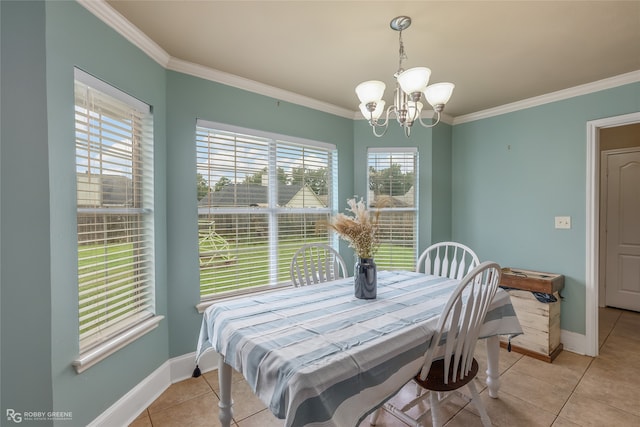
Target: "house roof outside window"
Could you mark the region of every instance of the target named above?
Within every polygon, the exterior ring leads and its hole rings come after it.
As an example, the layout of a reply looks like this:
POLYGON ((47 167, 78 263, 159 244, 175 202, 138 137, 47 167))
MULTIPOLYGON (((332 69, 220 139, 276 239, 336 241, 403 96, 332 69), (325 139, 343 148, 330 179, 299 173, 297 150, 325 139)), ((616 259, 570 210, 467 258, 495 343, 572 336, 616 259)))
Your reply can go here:
MULTIPOLYGON (((233 184, 222 187, 220 190, 208 193, 204 198, 199 201, 199 207, 218 207, 247 206, 266 207, 268 204, 268 187, 258 184, 233 184)), ((326 207, 326 197, 316 195, 310 187, 306 185, 287 185, 279 182, 278 187, 278 207, 326 207)))

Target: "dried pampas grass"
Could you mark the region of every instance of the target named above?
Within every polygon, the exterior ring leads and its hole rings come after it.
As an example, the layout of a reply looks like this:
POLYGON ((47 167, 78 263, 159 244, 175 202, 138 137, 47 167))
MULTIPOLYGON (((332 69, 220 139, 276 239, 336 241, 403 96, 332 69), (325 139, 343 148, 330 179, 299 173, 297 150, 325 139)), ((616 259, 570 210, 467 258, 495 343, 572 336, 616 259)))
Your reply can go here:
POLYGON ((346 240, 360 258, 372 258, 380 246, 379 231, 379 211, 377 210, 372 215, 367 209, 365 204, 362 199, 356 202, 355 197, 347 201, 349 208, 346 209, 352 212, 354 216, 349 216, 342 213, 337 214, 328 225, 329 229, 335 230, 342 239, 346 240))

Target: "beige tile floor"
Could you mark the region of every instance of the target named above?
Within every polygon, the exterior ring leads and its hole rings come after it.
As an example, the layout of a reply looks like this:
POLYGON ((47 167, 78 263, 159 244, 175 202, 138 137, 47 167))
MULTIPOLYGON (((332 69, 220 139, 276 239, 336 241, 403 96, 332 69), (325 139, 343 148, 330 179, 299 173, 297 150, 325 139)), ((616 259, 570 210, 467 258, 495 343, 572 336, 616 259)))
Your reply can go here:
MULTIPOLYGON (((596 359, 564 351, 550 364, 501 349, 500 359, 501 385, 499 399, 491 399, 483 386, 485 378, 483 373, 477 381, 482 398, 494 426, 547 426, 560 427, 583 426, 640 426, 640 313, 605 308, 600 310, 600 355, 596 359)), ((213 371, 172 385, 132 423, 130 427, 182 427, 219 426, 217 372, 213 371)), ((234 372, 232 391, 234 403, 234 427, 261 427, 282 426, 283 422, 275 418, 253 394, 241 376, 234 372)), ((446 426, 472 427, 481 425, 475 406, 452 400, 445 410, 449 419, 446 426)), ((381 427, 406 427, 406 425, 385 411, 376 424, 381 427)), ((484 345, 480 344, 477 352, 482 373, 486 368, 484 345)), ((413 388, 404 390, 393 399, 402 400, 413 394, 413 388)), ((366 420, 361 427, 370 425, 366 420)))

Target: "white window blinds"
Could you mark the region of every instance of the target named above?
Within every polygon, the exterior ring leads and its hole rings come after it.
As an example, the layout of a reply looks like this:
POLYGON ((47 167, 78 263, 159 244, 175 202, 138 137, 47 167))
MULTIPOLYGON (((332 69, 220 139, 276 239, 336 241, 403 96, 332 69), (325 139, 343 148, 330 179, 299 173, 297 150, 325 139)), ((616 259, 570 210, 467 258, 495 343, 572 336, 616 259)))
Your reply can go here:
POLYGON ((85 351, 109 339, 154 315, 153 139, 151 107, 77 69, 75 75, 75 120, 78 250, 79 319, 80 352, 85 351))
POLYGON ((196 131, 198 202, 199 257, 200 265, 201 299, 206 300, 221 294, 248 292, 290 283, 289 265, 293 254, 303 243, 316 242, 330 243, 331 236, 325 227, 334 207, 336 150, 333 145, 308 141, 290 140, 270 135, 249 135, 249 131, 236 130, 217 124, 199 120, 196 131))
POLYGON ((369 148, 368 153, 368 181, 369 185, 368 200, 368 205, 372 208, 380 209, 381 245, 375 257, 376 263, 379 269, 414 269, 417 252, 417 211, 418 205, 417 194, 417 166, 418 154, 416 148, 383 148, 377 149, 369 148))

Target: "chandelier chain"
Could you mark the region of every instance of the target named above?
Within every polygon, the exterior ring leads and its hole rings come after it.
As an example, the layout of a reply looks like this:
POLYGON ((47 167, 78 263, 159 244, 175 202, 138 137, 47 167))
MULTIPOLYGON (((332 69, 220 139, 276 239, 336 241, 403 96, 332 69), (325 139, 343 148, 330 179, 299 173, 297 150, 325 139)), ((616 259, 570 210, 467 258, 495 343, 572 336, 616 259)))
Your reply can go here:
POLYGON ((396 76, 402 72, 403 70, 403 61, 407 59, 407 56, 404 47, 404 45, 402 37, 402 30, 400 30, 399 33, 399 59, 398 70, 396 74, 396 76))

